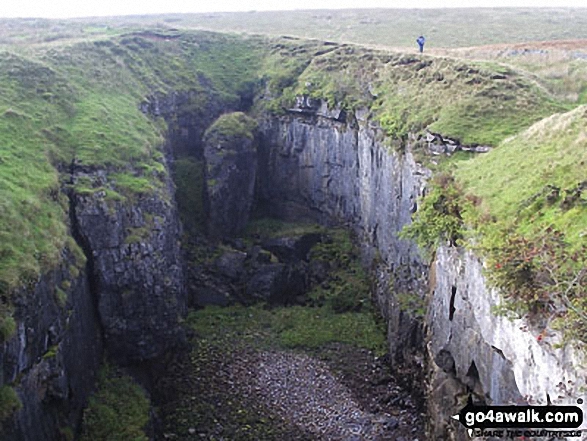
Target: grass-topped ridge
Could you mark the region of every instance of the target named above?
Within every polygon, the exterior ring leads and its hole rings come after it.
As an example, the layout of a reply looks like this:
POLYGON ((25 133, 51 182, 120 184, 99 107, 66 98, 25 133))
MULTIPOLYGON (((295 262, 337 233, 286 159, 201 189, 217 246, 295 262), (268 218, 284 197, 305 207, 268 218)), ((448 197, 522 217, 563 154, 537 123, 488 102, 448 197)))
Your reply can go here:
POLYGON ((456 59, 392 53, 345 45, 313 58, 297 80, 296 85, 284 90, 284 100, 291 103, 296 95, 305 95, 313 98, 326 100, 331 107, 339 105, 348 110, 367 108, 372 109, 373 117, 392 138, 403 138, 410 132, 419 132, 426 128, 449 137, 454 138, 467 145, 496 145, 505 138, 516 133, 537 121, 563 108, 524 75, 513 70, 488 63, 466 63, 456 59))
POLYGON ((104 170, 108 182, 99 182, 89 177, 74 183, 74 190, 83 196, 101 192, 107 199, 132 200, 135 195, 150 194, 161 188, 166 175, 161 149, 167 127, 162 120, 141 112, 141 103, 156 94, 185 93, 193 97, 190 111, 204 110, 210 95, 221 102, 238 103, 241 94, 249 90, 259 64, 256 44, 249 40, 209 33, 180 34, 172 38, 163 38, 156 34, 128 34, 64 45, 51 45, 29 50, 26 55, 3 51, 0 63, 0 246, 0 288, 3 294, 29 281, 33 281, 59 261, 67 240, 68 202, 62 188, 69 184, 71 164, 75 164, 77 170, 104 170))
POLYGON ((581 106, 569 112, 553 115, 535 124, 518 135, 507 139, 497 148, 487 154, 457 163, 454 172, 456 179, 448 176, 441 180, 437 177, 427 195, 420 204, 413 223, 404 230, 404 234, 417 240, 421 245, 432 249, 446 241, 471 247, 484 259, 487 280, 502 291, 504 301, 497 310, 504 313, 528 314, 541 333, 548 326, 564 329, 566 337, 587 341, 587 304, 585 297, 587 285, 587 181, 584 170, 587 159, 587 106, 581 106))

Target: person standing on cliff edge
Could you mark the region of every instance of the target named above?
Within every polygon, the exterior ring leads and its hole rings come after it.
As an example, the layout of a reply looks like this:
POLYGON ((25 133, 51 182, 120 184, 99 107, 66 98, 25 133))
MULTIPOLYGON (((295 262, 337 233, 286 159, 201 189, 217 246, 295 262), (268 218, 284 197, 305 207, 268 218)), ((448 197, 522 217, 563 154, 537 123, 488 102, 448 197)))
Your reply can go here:
POLYGON ((425 37, 421 35, 421 36, 418 37, 416 41, 418 43, 420 51, 421 54, 423 51, 424 46, 425 42, 425 37))

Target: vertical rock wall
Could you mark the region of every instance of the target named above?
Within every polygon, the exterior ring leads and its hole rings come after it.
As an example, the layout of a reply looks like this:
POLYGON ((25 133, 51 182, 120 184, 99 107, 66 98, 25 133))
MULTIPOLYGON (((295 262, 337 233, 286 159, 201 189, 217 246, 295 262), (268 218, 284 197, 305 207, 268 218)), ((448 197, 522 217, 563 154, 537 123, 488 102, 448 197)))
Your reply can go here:
POLYGON ((271 215, 288 219, 309 218, 325 224, 337 223, 348 226, 356 232, 364 248, 365 262, 374 263, 378 278, 376 293, 381 310, 388 323, 390 334, 390 347, 393 360, 414 365, 423 372, 423 335, 421 326, 406 311, 402 311, 391 292, 422 293, 426 283, 427 268, 422 262, 414 245, 398 238, 397 234, 410 219, 429 172, 415 162, 410 152, 400 153, 383 144, 380 131, 371 124, 363 112, 348 116, 342 115, 340 111, 329 111, 324 104, 310 105, 304 101, 286 117, 267 119, 261 126, 261 141, 259 151, 258 205, 271 215))
POLYGON ((2 366, 1 384, 12 384, 22 404, 22 409, 16 413, 13 419, 2 423, 1 440, 12 441, 52 441, 59 439, 62 431, 75 429, 80 420, 83 408, 91 391, 102 356, 101 328, 83 263, 75 260, 70 252, 64 251, 62 264, 56 269, 46 274, 33 286, 14 293, 15 317, 17 324, 16 335, 2 345, 0 353, 0 362, 2 366))
MULTIPOLYGON (((91 252, 93 278, 96 288, 100 318, 103 326, 106 347, 113 358, 124 364, 152 359, 177 345, 182 339, 182 331, 179 326, 179 318, 186 313, 186 298, 179 244, 180 227, 173 198, 173 187, 170 179, 166 177, 161 188, 147 193, 130 195, 126 200, 110 200, 106 191, 97 191, 90 194, 74 196, 75 217, 83 243, 91 252)), ((108 175, 102 170, 89 170, 74 166, 73 175, 74 184, 78 179, 90 180, 95 188, 108 188, 108 175)))
POLYGON ((583 397, 587 382, 583 356, 572 345, 566 344, 559 347, 560 337, 554 331, 537 338, 538 330, 521 319, 512 320, 494 313, 493 306, 500 303, 500 296, 496 290, 488 288, 484 279, 482 263, 470 252, 460 249, 441 247, 437 252, 434 269, 431 273, 431 295, 427 318, 428 330, 428 355, 435 363, 431 364, 429 404, 430 425, 434 440, 454 439, 461 440, 469 439, 462 427, 449 418, 462 408, 470 392, 474 394, 474 401, 498 405, 523 404, 543 405, 547 403, 547 394, 553 404, 577 405, 577 399, 583 397))
POLYGON ((419 257, 414 245, 397 238, 397 234, 417 209, 417 197, 422 194, 429 172, 414 162, 409 145, 402 154, 384 145, 380 133, 361 112, 347 116, 328 110, 324 104, 298 100, 298 106, 283 117, 269 119, 263 123, 258 186, 259 205, 271 214, 287 218, 311 218, 323 223, 341 223, 353 229, 363 244, 366 263, 371 264, 375 274, 375 295, 388 325, 388 334, 392 363, 401 370, 408 365, 404 379, 421 389, 426 387, 430 439, 436 440, 466 440, 468 436, 460 425, 449 417, 462 408, 471 393, 478 402, 498 404, 528 403, 545 405, 547 394, 553 402, 575 405, 585 388, 587 377, 580 354, 569 345, 556 349, 557 337, 536 339, 537 333, 522 320, 510 321, 493 313, 492 306, 499 303, 499 294, 486 286, 481 264, 473 254, 457 249, 441 247, 430 270, 419 257), (406 305, 411 298, 428 305, 426 316, 406 305))

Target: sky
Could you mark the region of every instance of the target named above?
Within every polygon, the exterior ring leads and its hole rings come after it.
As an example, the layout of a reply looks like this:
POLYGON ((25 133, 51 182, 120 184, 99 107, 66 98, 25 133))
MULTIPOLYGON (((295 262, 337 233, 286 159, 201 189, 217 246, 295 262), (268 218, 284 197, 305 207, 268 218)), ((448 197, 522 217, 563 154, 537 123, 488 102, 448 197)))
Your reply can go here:
POLYGON ((288 2, 281 0, 175 0, 169 1, 161 0, 0 0, 0 17, 34 17, 57 18, 168 13, 215 12, 233 11, 311 9, 381 8, 430 8, 453 7, 586 7, 585 0, 296 0, 288 2))

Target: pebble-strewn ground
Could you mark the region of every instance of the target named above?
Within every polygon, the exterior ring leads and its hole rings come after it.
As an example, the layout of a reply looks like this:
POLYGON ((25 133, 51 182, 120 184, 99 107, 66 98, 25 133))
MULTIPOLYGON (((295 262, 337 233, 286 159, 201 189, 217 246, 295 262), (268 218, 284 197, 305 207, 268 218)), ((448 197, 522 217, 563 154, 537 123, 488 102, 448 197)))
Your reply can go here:
POLYGON ((158 439, 171 440, 346 440, 388 440, 405 441, 424 440, 422 418, 410 396, 398 386, 382 361, 377 359, 367 350, 340 345, 332 345, 314 354, 280 350, 268 350, 237 344, 229 350, 200 342, 189 358, 179 356, 172 364, 168 374, 160 384, 162 404, 160 408, 163 430, 158 439))

